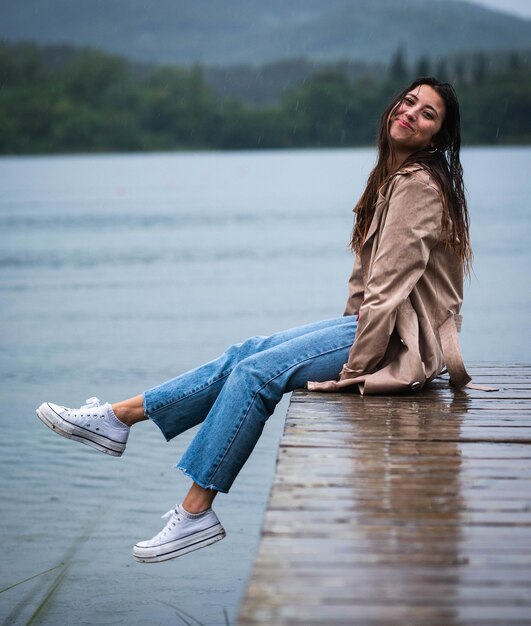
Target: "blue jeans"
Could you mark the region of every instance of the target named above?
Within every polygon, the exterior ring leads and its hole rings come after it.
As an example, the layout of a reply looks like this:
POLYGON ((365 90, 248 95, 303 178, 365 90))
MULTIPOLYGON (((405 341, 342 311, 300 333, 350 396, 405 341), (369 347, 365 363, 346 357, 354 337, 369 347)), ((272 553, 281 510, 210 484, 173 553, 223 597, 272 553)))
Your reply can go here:
POLYGON ((337 378, 355 338, 357 323, 355 316, 346 316, 311 324, 280 332, 267 337, 252 337, 239 344, 232 345, 219 358, 144 392, 144 408, 146 416, 156 423, 168 441, 179 434, 198 424, 202 425, 177 466, 196 483, 203 487, 227 493, 237 475, 251 453, 261 434, 265 423, 284 393, 303 387, 308 380, 323 381, 337 378))

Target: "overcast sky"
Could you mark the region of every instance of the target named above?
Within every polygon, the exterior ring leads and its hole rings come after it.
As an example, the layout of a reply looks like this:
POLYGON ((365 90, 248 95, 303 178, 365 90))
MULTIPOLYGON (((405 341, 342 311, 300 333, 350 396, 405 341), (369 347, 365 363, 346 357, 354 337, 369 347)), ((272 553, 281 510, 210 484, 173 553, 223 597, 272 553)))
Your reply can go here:
POLYGON ((531 0, 467 0, 470 2, 509 13, 509 12, 528 19, 531 19, 531 0))

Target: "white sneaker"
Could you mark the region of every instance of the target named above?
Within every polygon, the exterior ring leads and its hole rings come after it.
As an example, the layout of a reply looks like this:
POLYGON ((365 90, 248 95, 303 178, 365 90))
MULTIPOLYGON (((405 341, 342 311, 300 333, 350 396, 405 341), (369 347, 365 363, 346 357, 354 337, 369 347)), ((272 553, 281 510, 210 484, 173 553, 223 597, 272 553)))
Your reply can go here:
POLYGON ((190 552, 207 546, 224 538, 226 534, 217 516, 211 508, 198 516, 192 516, 185 511, 180 504, 175 509, 167 512, 162 518, 170 518, 163 530, 151 539, 137 543, 133 549, 133 556, 136 561, 147 563, 159 562, 175 558, 190 552))
POLYGON ((112 456, 121 456, 125 448, 130 428, 119 420, 115 415, 110 404, 106 403, 101 406, 98 399, 94 397, 87 400, 87 404, 78 409, 72 409, 51 403, 43 403, 36 411, 38 417, 48 427, 64 437, 78 441, 112 456))

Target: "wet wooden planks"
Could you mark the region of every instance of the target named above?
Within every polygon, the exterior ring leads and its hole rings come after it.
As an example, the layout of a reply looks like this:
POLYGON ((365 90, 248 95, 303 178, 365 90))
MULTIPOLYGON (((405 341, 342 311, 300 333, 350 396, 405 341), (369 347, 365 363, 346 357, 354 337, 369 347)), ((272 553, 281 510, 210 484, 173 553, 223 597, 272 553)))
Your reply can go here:
POLYGON ((475 382, 499 386, 499 392, 454 391, 442 380, 417 395, 388 397, 361 397, 352 393, 318 394, 298 390, 292 397, 279 450, 278 463, 253 574, 240 611, 240 625, 405 625, 410 626, 531 625, 531 366, 514 364, 481 364, 470 369, 475 382))

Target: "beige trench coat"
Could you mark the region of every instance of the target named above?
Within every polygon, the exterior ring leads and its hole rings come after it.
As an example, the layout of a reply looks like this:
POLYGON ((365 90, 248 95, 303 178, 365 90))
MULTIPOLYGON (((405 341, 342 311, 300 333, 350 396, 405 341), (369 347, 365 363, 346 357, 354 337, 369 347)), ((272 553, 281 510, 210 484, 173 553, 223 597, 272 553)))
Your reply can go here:
POLYGON ((442 226, 443 207, 439 189, 427 171, 418 166, 410 166, 394 175, 381 191, 366 239, 356 260, 349 284, 349 294, 345 315, 359 315, 356 337, 338 381, 308 382, 308 390, 334 391, 357 384, 361 394, 381 394, 420 389, 425 384, 447 368, 453 385, 461 388, 471 381, 462 362, 457 335, 463 294, 463 264, 445 241, 442 226))

